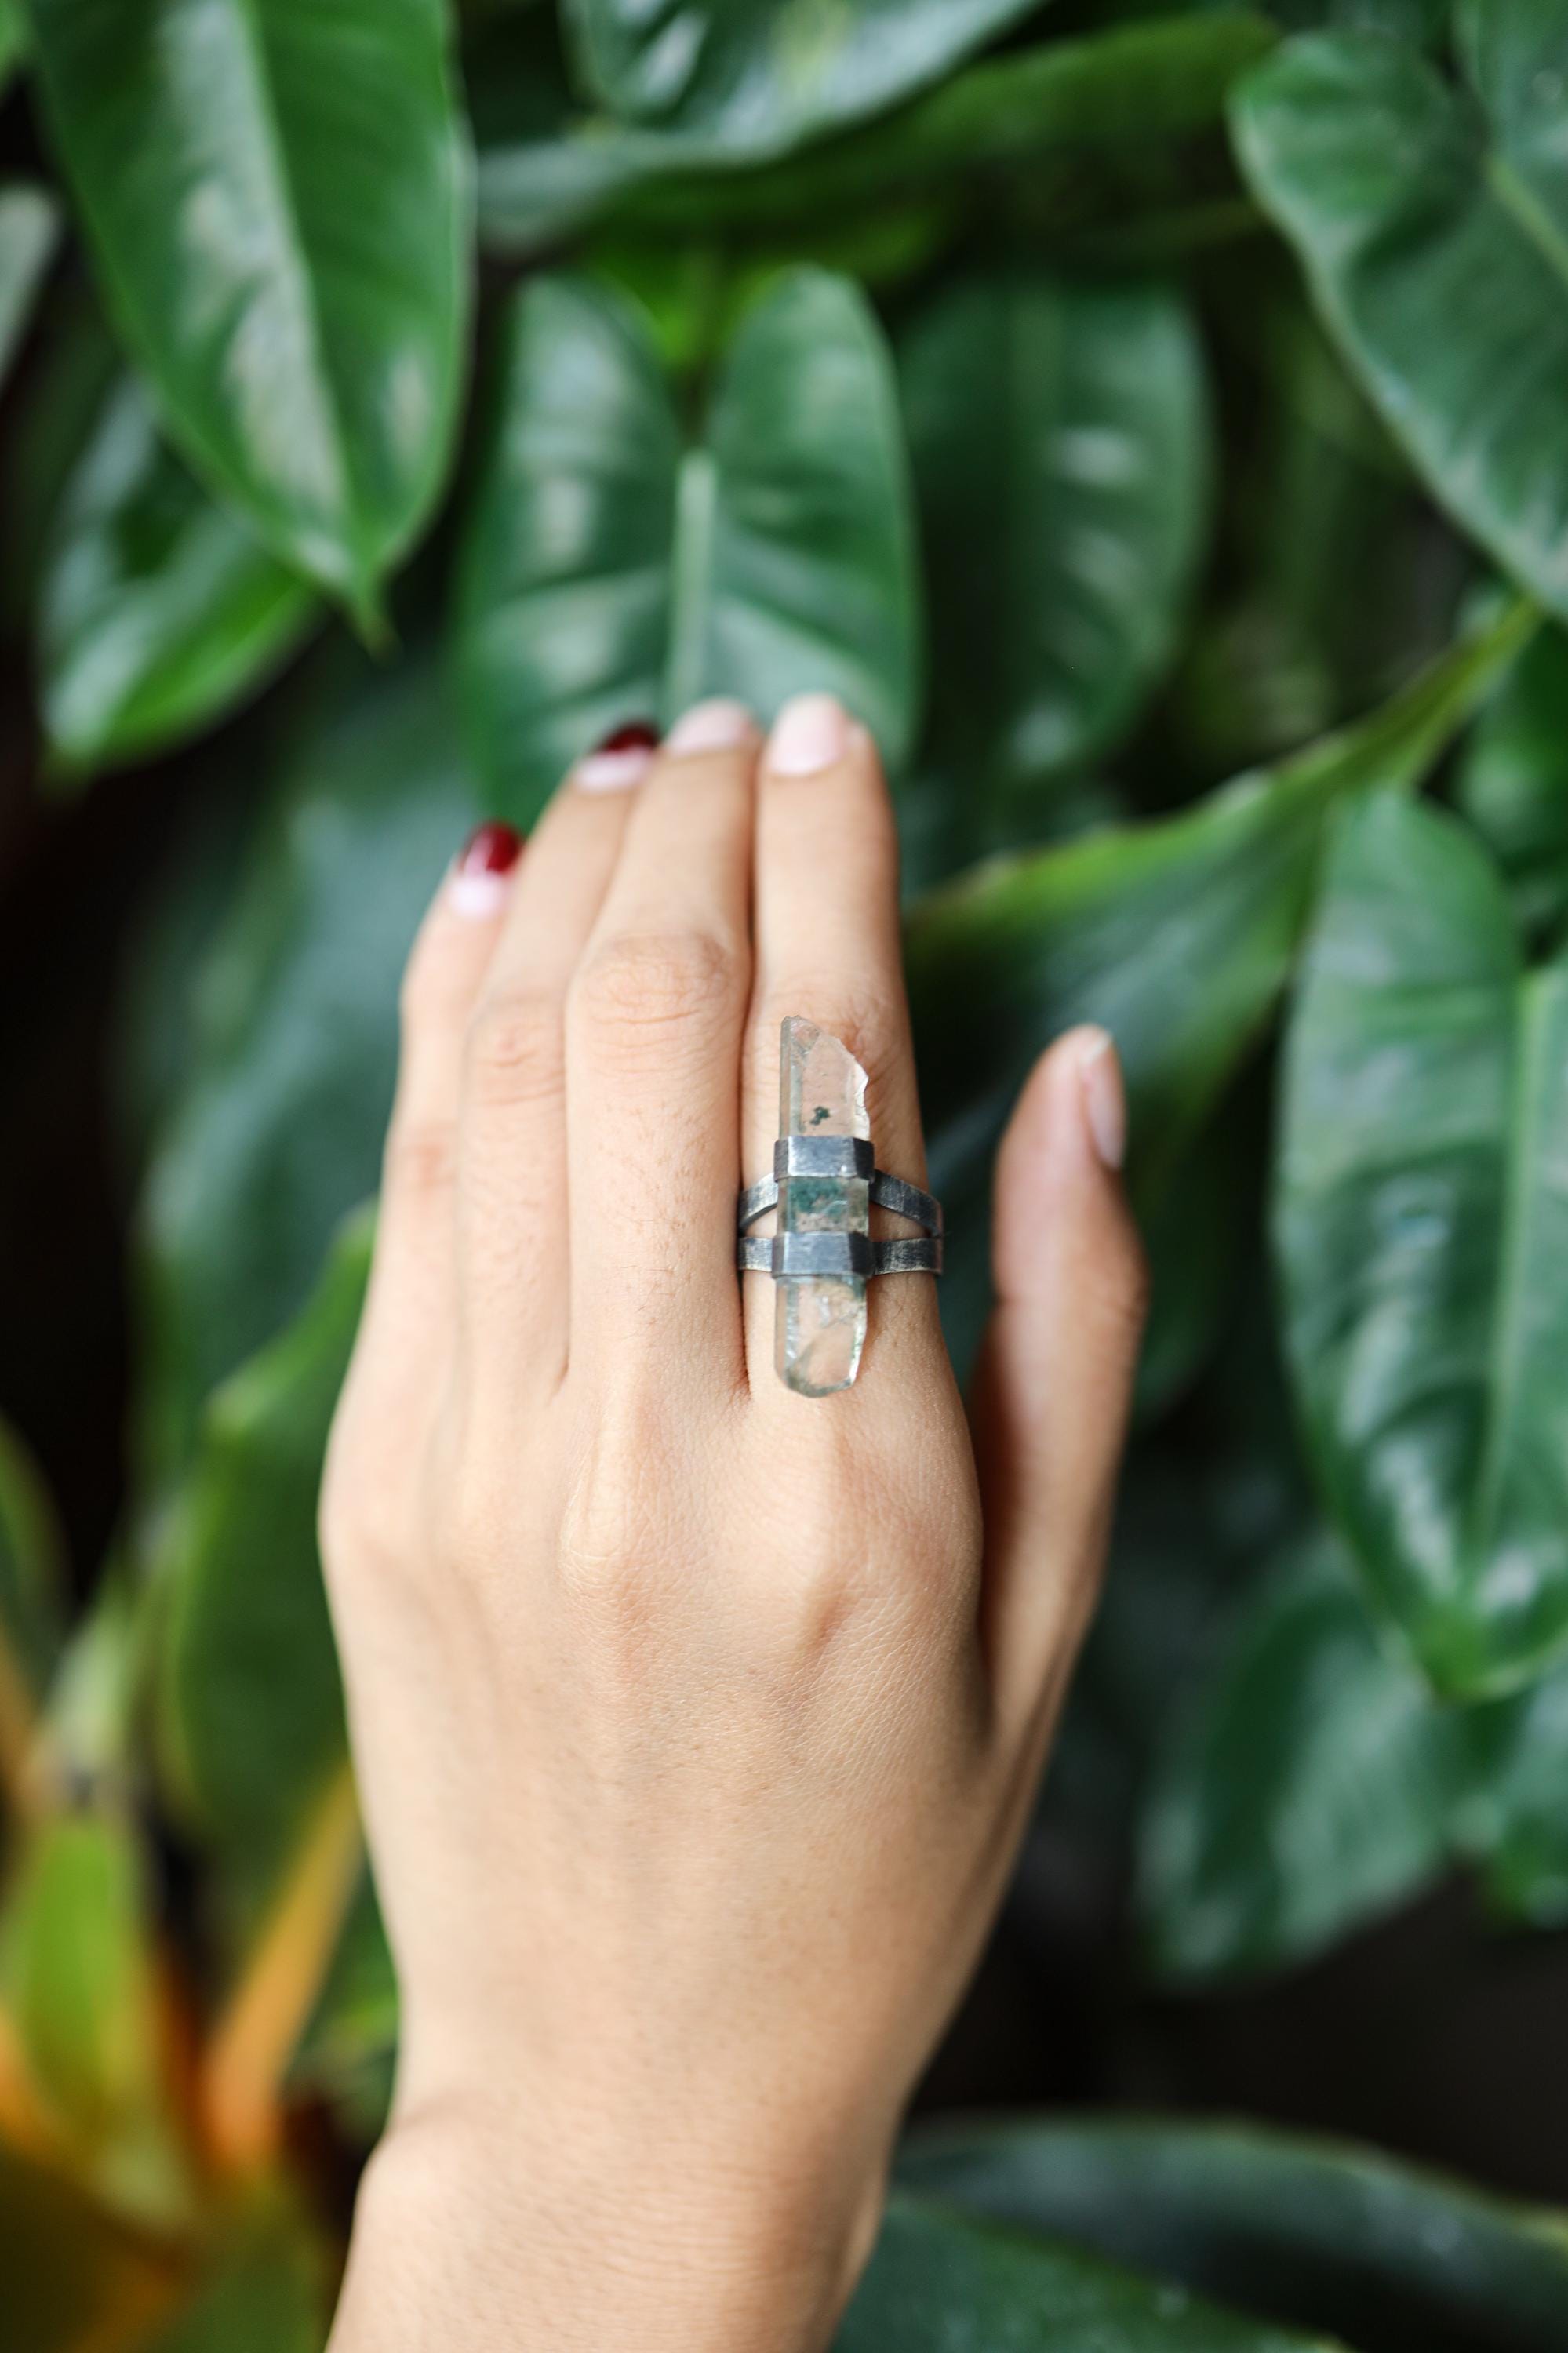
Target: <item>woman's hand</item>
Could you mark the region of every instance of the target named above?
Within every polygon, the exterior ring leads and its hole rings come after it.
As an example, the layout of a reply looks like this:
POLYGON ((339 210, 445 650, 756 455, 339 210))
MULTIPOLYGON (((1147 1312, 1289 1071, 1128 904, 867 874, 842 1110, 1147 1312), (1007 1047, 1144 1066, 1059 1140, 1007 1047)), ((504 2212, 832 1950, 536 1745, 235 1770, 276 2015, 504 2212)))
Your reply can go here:
POLYGON ((363 2190, 334 2353, 459 2347, 798 2353, 824 2345, 874 2235, 899 2113, 977 1958, 1019 1841, 1100 1568, 1140 1317, 1140 1260, 1118 1185, 1122 1095, 1109 1039, 1075 1031, 1043 1058, 1012 1119, 997 1180, 996 1292, 971 1442, 926 1275, 875 1282, 859 1382, 825 1399, 792 1395, 774 1372, 774 1285, 734 1271, 736 1193, 772 1163, 781 1018, 804 1014, 863 1061, 879 1165, 923 1182, 923 1151, 901 971, 894 819, 871 741, 823 697, 789 707, 765 748, 736 705, 701 706, 656 754, 624 748, 583 763, 513 869, 493 828, 444 884, 414 950, 372 1292, 332 1445, 322 1525, 369 1839, 402 1993, 402 2041, 393 2118, 363 2190))

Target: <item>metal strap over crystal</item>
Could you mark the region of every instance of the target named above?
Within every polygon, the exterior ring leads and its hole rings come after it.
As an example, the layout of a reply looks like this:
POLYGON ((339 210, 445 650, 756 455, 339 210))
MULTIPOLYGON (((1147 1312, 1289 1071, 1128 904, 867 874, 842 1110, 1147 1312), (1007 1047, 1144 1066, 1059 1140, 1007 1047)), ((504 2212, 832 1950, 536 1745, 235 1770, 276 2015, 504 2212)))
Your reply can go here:
MULTIPOLYGON (((901 1178, 873 1167, 868 1171, 871 1200, 874 1205, 925 1227, 927 1233, 940 1239, 944 1226, 942 1208, 934 1197, 901 1178)), ((739 1197, 737 1228, 743 1231, 779 1202, 779 1176, 759 1179, 739 1197)), ((788 1145, 859 1142, 855 1139, 817 1137, 780 1139, 779 1152, 788 1145)), ((838 1173, 814 1170, 809 1173, 838 1173)), ((800 1173, 791 1167, 789 1174, 800 1173)))
POLYGON ((863 1276, 918 1272, 940 1274, 943 1263, 943 1240, 927 1237, 874 1240, 863 1236, 823 1233, 756 1237, 743 1236, 737 1240, 736 1261, 739 1271, 767 1272, 778 1278, 860 1274, 863 1276), (813 1250, 809 1259, 801 1245, 845 1244, 843 1252, 813 1250), (863 1243, 869 1251, 869 1259, 852 1254, 849 1245, 863 1243))
POLYGON ((741 1271, 768 1272, 776 1279, 861 1276, 915 1272, 941 1273, 943 1260, 943 1211, 934 1197, 906 1181, 876 1168, 873 1145, 864 1139, 844 1134, 816 1134, 781 1136, 776 1145, 774 1175, 758 1180, 740 1196, 737 1207, 737 1266, 741 1271), (868 1181, 871 1202, 925 1228, 924 1238, 873 1240, 862 1233, 799 1232, 751 1238, 745 1229, 779 1204, 780 1180, 803 1176, 853 1176, 868 1181))

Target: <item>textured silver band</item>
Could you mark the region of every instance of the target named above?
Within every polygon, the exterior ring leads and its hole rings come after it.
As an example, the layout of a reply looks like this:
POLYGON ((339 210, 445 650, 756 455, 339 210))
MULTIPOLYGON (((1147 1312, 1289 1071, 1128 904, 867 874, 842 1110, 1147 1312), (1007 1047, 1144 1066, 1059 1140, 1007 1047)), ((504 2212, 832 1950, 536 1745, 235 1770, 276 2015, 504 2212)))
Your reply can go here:
MULTIPOLYGON (((868 1173, 871 1203, 923 1226, 928 1233, 940 1238, 944 1229, 943 1211, 937 1198, 903 1179, 874 1167, 868 1173)), ((737 1229, 743 1231, 761 1216, 778 1206, 779 1178, 776 1176, 758 1179, 738 1198, 737 1229)), ((785 1139, 789 1142, 820 1144, 841 1139, 816 1138, 785 1139)), ((789 1173, 839 1174, 839 1170, 818 1169, 798 1170, 792 1167, 789 1173)), ((849 1144, 859 1139, 841 1140, 849 1144)))
POLYGON ((794 1134, 779 1138, 775 1147, 774 1173, 755 1182, 740 1195, 737 1205, 737 1268, 742 1271, 762 1271, 780 1279, 942 1271, 944 1219, 940 1202, 921 1188, 875 1167, 873 1145, 859 1137, 833 1134, 794 1134), (779 1204, 780 1179, 810 1176, 865 1178, 872 1204, 925 1228, 922 1238, 874 1240, 857 1233, 797 1232, 768 1237, 750 1237, 746 1229, 779 1204))
POLYGON ((940 1274, 943 1262, 943 1242, 939 1237, 874 1240, 863 1236, 825 1233, 765 1237, 742 1236, 737 1240, 736 1264, 740 1271, 760 1271, 779 1277, 863 1274, 868 1276, 917 1272, 940 1274), (798 1247, 807 1243, 825 1246, 820 1253, 813 1251, 809 1264, 798 1247), (851 1244, 864 1244, 870 1259, 852 1254, 851 1244))

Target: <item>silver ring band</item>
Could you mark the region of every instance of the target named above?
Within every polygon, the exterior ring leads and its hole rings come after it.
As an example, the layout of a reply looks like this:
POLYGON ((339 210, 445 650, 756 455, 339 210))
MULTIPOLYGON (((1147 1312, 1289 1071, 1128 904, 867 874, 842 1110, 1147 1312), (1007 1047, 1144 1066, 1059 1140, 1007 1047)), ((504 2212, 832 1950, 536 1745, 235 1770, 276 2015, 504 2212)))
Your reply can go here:
POLYGON ((766 1272, 777 1280, 942 1272, 944 1219, 940 1203, 929 1193, 875 1166, 872 1144, 851 1135, 794 1134, 778 1139, 773 1174, 750 1185, 738 1198, 736 1263, 739 1271, 766 1272), (866 1181, 871 1203, 926 1229, 921 1238, 874 1240, 863 1232, 797 1231, 765 1237, 750 1236, 746 1229, 779 1204, 781 1179, 812 1176, 830 1178, 859 1177, 866 1181))

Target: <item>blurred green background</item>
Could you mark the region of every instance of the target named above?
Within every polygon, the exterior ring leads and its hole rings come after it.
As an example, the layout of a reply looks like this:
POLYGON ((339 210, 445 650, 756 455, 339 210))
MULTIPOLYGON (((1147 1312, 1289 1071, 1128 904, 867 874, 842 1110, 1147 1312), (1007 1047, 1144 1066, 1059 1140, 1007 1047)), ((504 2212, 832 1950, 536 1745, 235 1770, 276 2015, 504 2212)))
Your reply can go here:
POLYGON ((14 2353, 322 2353, 358 2168, 386 2110, 396 1996, 361 1850, 313 1527, 322 1444, 358 1311, 394 1052, 395 983, 419 908, 476 816, 530 823, 564 767, 609 729, 724 691, 768 715, 794 689, 831 686, 876 731, 898 787, 924 1112, 955 1238, 944 1303, 960 1363, 984 1314, 988 1162, 1022 1072, 1070 1020, 1107 1023, 1123 1051, 1155 1299, 1107 1590, 1006 1915, 923 2096, 895 2205, 841 2353, 1563 2352, 1568 2307, 1568 0, 1282 0, 1272 9, 1115 0, 0 0, 0 2346, 14 2353))

